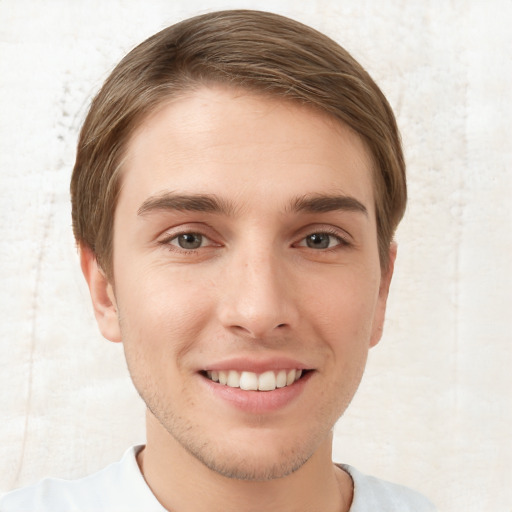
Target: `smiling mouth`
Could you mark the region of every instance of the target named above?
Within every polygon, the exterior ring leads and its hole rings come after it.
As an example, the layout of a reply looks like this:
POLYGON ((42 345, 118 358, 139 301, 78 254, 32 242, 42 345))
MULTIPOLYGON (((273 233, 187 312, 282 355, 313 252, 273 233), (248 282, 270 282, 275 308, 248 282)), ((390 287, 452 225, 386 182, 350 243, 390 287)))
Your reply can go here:
POLYGON ((232 388, 238 388, 249 391, 272 391, 279 388, 283 388, 292 385, 304 375, 306 371, 299 369, 283 370, 274 371, 267 371, 260 374, 248 371, 244 371, 240 372, 235 370, 215 371, 209 371, 203 372, 203 375, 212 381, 232 388))

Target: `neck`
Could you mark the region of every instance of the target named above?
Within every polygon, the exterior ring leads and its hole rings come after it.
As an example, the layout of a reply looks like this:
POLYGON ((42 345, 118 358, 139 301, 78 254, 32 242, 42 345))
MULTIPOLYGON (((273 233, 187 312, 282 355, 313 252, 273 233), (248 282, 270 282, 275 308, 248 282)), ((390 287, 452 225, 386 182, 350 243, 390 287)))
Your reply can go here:
POLYGON ((164 507, 171 512, 259 512, 267 511, 294 512, 316 510, 327 512, 348 512, 352 498, 352 481, 350 476, 333 464, 331 458, 332 435, 323 441, 318 449, 304 465, 292 474, 281 478, 263 481, 240 480, 226 477, 210 469, 185 450, 157 421, 152 415, 148 413, 147 445, 138 455, 139 466, 152 492, 164 507))

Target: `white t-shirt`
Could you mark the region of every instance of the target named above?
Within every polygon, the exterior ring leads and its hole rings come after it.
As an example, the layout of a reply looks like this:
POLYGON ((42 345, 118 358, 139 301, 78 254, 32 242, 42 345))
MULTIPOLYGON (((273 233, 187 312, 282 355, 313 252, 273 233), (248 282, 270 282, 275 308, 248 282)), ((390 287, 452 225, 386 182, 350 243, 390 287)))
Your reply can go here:
MULTIPOLYGON (((152 493, 140 471, 135 456, 143 446, 134 446, 125 452, 121 460, 108 466, 104 469, 87 477, 72 481, 50 478, 44 479, 36 485, 12 491, 0 499, 0 512, 157 512, 167 512, 152 493)), ((350 466, 339 465, 352 476, 354 484, 353 502, 349 512, 435 512, 434 506, 422 495, 405 487, 394 484, 369 476, 364 475, 350 466)))

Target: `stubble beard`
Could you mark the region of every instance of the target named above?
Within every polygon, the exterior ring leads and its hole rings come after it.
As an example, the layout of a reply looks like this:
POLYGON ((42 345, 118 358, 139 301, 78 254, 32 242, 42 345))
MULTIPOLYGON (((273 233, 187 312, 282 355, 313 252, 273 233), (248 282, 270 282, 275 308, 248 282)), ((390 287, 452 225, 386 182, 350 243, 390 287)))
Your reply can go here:
MULTIPOLYGON (((289 432, 290 443, 283 442, 278 449, 273 441, 270 448, 264 445, 258 450, 251 441, 249 432, 243 441, 238 440, 238 444, 224 441, 231 433, 216 426, 217 432, 212 431, 214 427, 205 420, 203 423, 195 422, 190 418, 179 414, 170 404, 168 400, 157 392, 158 384, 149 374, 133 372, 128 364, 133 383, 148 409, 148 414, 152 414, 166 432, 179 447, 210 470, 226 478, 249 481, 267 481, 286 477, 300 469, 315 453, 326 440, 330 439, 334 425, 348 407, 357 386, 352 390, 339 390, 337 398, 326 401, 314 415, 314 421, 307 430, 300 433, 296 439, 291 439, 294 432, 289 432)), ((194 409, 194 405, 189 397, 188 409, 194 409)), ((258 429, 257 418, 252 428, 258 429)), ((181 397, 185 396, 186 390, 181 389, 181 397)), ((337 396, 331 392, 326 395, 337 396)))
MULTIPOLYGON (((299 433, 296 439, 292 439, 295 432, 288 431, 290 443, 284 442, 277 448, 273 441, 269 449, 263 442, 259 452, 251 441, 249 432, 242 441, 238 440, 238 444, 222 441, 231 433, 217 426, 217 432, 212 432, 214 427, 205 420, 201 423, 181 415, 172 405, 170 397, 162 396, 157 390, 162 386, 149 371, 141 371, 137 364, 131 365, 132 357, 126 357, 129 371, 134 385, 149 411, 172 439, 183 450, 210 470, 226 478, 249 481, 267 481, 286 477, 303 467, 325 441, 331 438, 332 431, 335 424, 345 411, 353 397, 363 373, 365 360, 363 360, 352 386, 347 389, 335 382, 330 383, 331 390, 324 390, 323 394, 330 397, 314 414, 305 419, 306 423, 313 421, 308 429, 299 433)), ((184 410, 194 410, 193 399, 189 396, 184 410)), ((130 354, 140 363, 145 357, 140 353, 130 354)), ((181 389, 176 396, 186 397, 186 389, 181 389)), ((258 428, 256 419, 252 428, 258 428)))
MULTIPOLYGON (((199 423, 186 416, 181 415, 171 403, 172 399, 161 395, 158 391, 160 385, 151 374, 144 371, 141 373, 137 365, 131 365, 132 357, 126 357, 128 368, 133 383, 139 395, 145 403, 149 413, 153 416, 171 438, 171 444, 177 443, 179 447, 210 470, 226 478, 249 481, 267 481, 285 477, 299 470, 313 455, 321 443, 330 433, 337 418, 333 418, 332 403, 327 405, 324 410, 320 412, 317 424, 293 443, 284 443, 276 449, 274 442, 270 448, 266 446, 255 447, 248 434, 246 438, 236 444, 224 440, 230 436, 230 432, 216 426, 218 432, 213 432, 213 426, 206 421, 199 423), (328 416, 333 422, 325 421, 328 416)), ((184 407, 186 410, 195 408, 190 397, 184 407)), ((181 389, 177 396, 186 397, 186 389, 181 389)), ((144 356, 140 354, 131 354, 139 362, 144 356)), ((258 418, 254 418, 253 429, 258 430, 258 418)))
POLYGON ((217 474, 230 479, 259 482, 283 478, 300 469, 310 458, 314 454, 314 449, 306 449, 313 443, 307 442, 296 447, 284 448, 270 460, 263 446, 260 456, 249 455, 245 453, 244 446, 240 446, 238 450, 234 449, 227 450, 223 443, 217 443, 214 438, 205 440, 201 433, 201 427, 193 424, 184 418, 169 414, 155 404, 145 400, 149 411, 179 446, 207 468, 217 474))

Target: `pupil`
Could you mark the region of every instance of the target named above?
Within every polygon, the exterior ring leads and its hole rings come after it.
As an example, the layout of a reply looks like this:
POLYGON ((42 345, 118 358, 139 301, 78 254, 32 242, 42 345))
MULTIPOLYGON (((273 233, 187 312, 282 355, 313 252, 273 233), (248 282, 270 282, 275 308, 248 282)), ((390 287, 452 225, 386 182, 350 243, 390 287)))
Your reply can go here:
POLYGON ((200 247, 202 243, 202 236, 197 234, 187 233, 188 234, 183 234, 179 236, 178 241, 181 248, 188 249, 195 249, 200 247))
POLYGON ((311 234, 313 235, 309 235, 307 239, 307 243, 308 247, 313 248, 320 248, 324 249, 329 247, 329 235, 325 234, 311 234))

